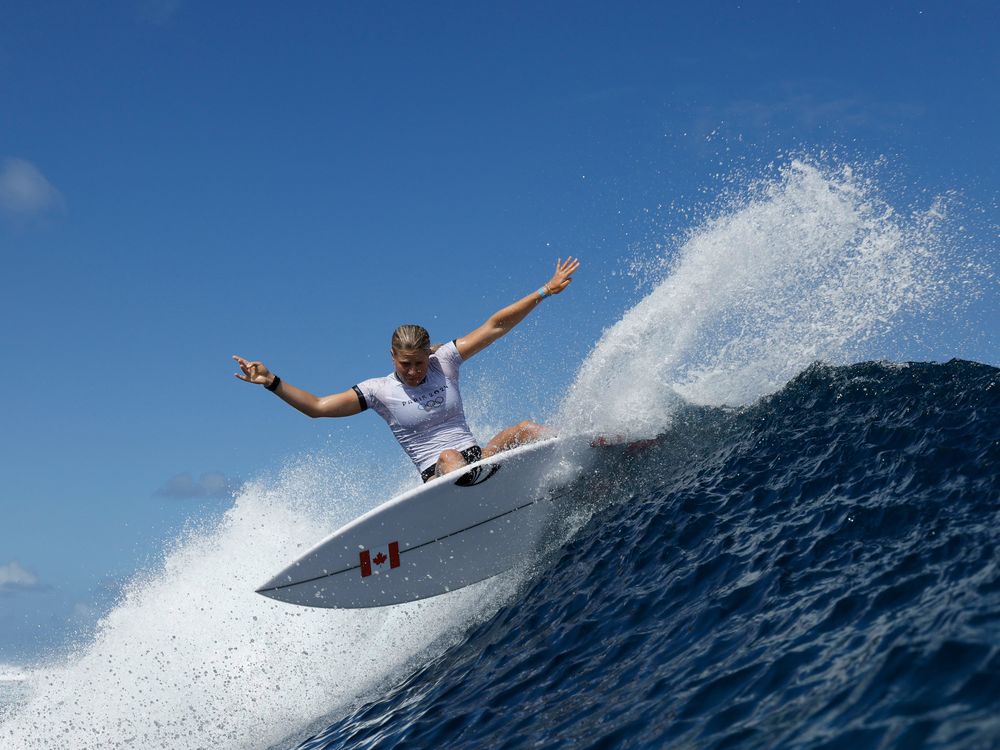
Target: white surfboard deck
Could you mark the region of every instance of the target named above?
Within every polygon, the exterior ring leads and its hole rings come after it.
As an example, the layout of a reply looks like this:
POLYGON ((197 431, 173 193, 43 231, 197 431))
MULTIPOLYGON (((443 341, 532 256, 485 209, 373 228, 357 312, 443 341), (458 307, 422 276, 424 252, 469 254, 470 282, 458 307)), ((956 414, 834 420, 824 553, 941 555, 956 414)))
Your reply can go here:
POLYGON ((567 440, 553 438, 506 451, 403 493, 350 522, 313 547, 257 590, 260 594, 286 603, 325 608, 359 608, 391 605, 444 594, 504 572, 535 554, 558 489, 582 473, 588 451, 573 450, 567 440), (470 470, 482 467, 479 483, 462 487, 455 482, 470 470), (500 467, 490 478, 483 479, 491 465, 500 467))

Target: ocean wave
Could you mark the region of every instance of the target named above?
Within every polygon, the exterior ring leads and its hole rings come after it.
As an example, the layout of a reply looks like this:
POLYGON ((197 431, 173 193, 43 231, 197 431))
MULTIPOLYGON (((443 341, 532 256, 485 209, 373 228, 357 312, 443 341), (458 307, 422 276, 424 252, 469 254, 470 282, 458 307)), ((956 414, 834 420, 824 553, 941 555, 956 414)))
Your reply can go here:
POLYGON ((1000 370, 956 360, 945 365, 868 363, 845 367, 811 366, 778 393, 745 409, 686 406, 668 431, 636 453, 614 448, 601 475, 575 486, 575 503, 604 505, 523 595, 393 692, 332 725, 302 748, 449 747, 696 747, 700 748, 993 747, 1000 743, 1000 565, 996 553, 1000 532, 1000 370))

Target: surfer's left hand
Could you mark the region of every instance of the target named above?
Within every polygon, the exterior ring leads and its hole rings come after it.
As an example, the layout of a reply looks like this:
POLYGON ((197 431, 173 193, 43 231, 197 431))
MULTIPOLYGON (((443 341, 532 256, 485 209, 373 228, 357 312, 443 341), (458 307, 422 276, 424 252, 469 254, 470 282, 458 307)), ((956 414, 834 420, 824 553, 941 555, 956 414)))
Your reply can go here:
POLYGON ((564 261, 557 259, 556 270, 553 277, 544 285, 549 294, 559 294, 571 283, 573 273, 580 267, 580 261, 570 256, 564 261))

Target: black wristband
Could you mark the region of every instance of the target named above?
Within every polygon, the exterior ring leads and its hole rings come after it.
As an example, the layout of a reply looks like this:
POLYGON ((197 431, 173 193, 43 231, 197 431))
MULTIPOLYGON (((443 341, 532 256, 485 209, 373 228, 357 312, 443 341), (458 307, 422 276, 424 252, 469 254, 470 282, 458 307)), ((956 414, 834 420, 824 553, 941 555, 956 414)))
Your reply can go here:
POLYGON ((281 382, 281 378, 275 375, 271 383, 265 387, 268 391, 275 392, 281 382))

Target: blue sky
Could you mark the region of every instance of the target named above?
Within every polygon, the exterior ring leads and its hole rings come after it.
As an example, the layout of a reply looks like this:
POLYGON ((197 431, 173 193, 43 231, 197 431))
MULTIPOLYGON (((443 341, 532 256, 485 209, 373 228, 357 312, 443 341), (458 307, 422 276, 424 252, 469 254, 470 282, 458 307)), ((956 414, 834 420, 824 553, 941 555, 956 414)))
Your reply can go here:
MULTIPOLYGON (((473 366, 526 373, 533 385, 501 405, 499 418, 545 415, 593 342, 642 293, 623 271, 693 219, 662 208, 701 206, 721 189, 720 174, 753 172, 791 152, 832 153, 863 164, 888 155, 886 192, 903 200, 955 190, 991 252, 999 226, 1000 12, 994 2, 860 3, 194 3, 181 0, 119 0, 100 4, 57 2, 8 6, 0 30, 0 309, 4 317, 0 508, 0 662, 39 655, 89 616, 121 579, 152 560, 181 525, 227 507, 224 489, 309 452, 335 451, 345 437, 341 423, 315 423, 232 378, 231 354, 262 358, 289 381, 324 394, 388 371, 388 334, 400 322, 423 322, 437 340, 464 334, 495 309, 545 282, 556 256, 579 255, 586 262, 575 285, 473 366)), ((398 463, 400 451, 379 419, 356 418, 349 434, 366 460, 398 463)), ((995 344, 953 353, 999 364, 995 344)))

